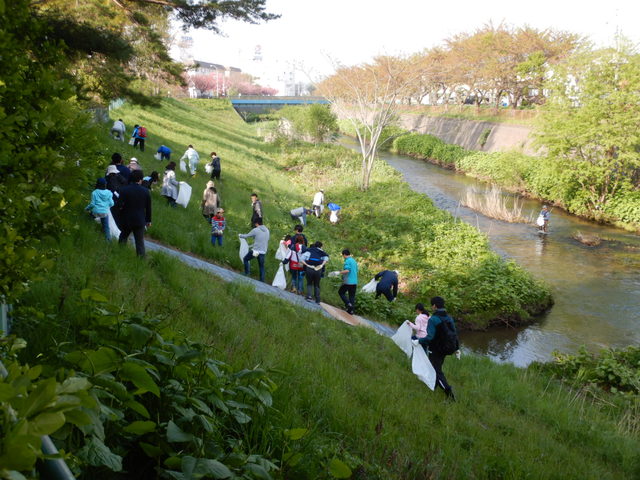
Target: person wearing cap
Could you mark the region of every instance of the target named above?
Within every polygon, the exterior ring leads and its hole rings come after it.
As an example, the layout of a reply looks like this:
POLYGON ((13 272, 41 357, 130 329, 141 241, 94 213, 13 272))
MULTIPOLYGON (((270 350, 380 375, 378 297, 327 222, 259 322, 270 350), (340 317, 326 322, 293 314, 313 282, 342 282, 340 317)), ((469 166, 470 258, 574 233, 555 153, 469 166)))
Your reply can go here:
POLYGON ((393 302, 397 298, 398 290, 398 272, 394 270, 384 270, 375 275, 374 279, 379 282, 376 286, 376 293, 375 298, 377 298, 381 295, 385 296, 389 302, 393 302))
POLYGON ((93 216, 100 219, 103 231, 108 242, 110 239, 110 232, 108 218, 108 214, 112 206, 114 206, 113 195, 111 191, 107 189, 107 182, 105 178, 97 178, 96 187, 91 196, 91 201, 85 208, 85 210, 90 211, 93 216))
POLYGON ((324 191, 325 190, 321 189, 315 193, 312 204, 312 208, 315 215, 318 219, 320 217, 324 207, 324 191))
POLYGON ((134 157, 132 157, 128 166, 129 170, 131 171, 138 170, 142 170, 142 169, 139 164, 137 159, 134 157))
POLYGON ((539 215, 541 218, 543 222, 543 224, 539 226, 540 231, 542 231, 546 233, 548 230, 548 225, 550 217, 550 213, 548 208, 547 205, 543 205, 542 209, 539 215))
POLYGON ((220 247, 223 243, 223 234, 226 227, 226 222, 224 216, 224 208, 219 208, 211 220, 211 224, 212 228, 211 233, 211 242, 214 247, 217 242, 220 247))

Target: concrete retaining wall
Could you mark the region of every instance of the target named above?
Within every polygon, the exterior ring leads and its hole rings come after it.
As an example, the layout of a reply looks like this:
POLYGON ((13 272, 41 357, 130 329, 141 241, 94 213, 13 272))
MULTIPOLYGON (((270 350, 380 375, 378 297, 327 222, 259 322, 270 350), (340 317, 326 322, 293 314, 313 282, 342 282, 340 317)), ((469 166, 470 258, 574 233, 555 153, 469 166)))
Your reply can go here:
POLYGON ((466 120, 459 119, 407 114, 401 114, 400 119, 400 126, 405 129, 419 133, 433 135, 448 143, 458 145, 467 149, 491 152, 498 151, 516 150, 529 155, 535 155, 536 151, 532 145, 531 128, 526 126, 466 120), (486 130, 490 132, 483 147, 481 141, 483 134, 486 130))

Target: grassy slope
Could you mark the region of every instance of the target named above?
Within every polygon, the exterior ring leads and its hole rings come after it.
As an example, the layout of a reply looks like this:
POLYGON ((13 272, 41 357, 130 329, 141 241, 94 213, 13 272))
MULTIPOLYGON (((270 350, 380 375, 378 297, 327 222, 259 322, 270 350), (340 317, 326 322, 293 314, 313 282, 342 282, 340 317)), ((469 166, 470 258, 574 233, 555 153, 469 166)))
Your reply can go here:
MULTIPOLYGON (((460 361, 447 360, 445 370, 460 399, 455 405, 445 402, 441 392, 432 393, 410 373, 407 359, 390 341, 368 330, 353 328, 256 294, 249 288, 222 282, 206 274, 183 267, 177 260, 153 254, 142 264, 131 250, 104 244, 95 224, 83 219, 75 238, 66 240, 55 271, 35 286, 23 303, 54 311, 62 304, 62 314, 74 315, 79 290, 90 286, 105 293, 111 302, 162 317, 197 340, 209 342, 220 351, 219 358, 239 367, 260 364, 282 371, 274 376, 280 387, 274 398, 284 422, 294 426, 318 425, 319 435, 341 445, 371 466, 387 471, 377 478, 635 478, 640 471, 638 439, 619 432, 615 419, 568 391, 530 371, 494 364, 485 358, 465 357, 460 361)), ((245 191, 262 178, 249 161, 256 154, 260 159, 263 151, 249 129, 229 118, 227 133, 212 127, 209 138, 198 131, 195 145, 202 153, 214 148, 222 156, 225 193, 233 189, 245 191), (233 137, 243 142, 234 146, 233 137)), ((199 253, 208 253, 205 230, 190 230, 181 223, 185 210, 165 207, 160 199, 154 198, 154 232, 162 240, 199 253)), ((196 134, 178 120, 179 116, 198 113, 187 104, 171 102, 161 112, 176 110, 162 132, 156 112, 134 112, 146 123, 158 121, 149 134, 156 141, 159 135, 175 150, 182 150, 170 138, 188 139, 196 134)), ((250 213, 242 195, 224 202, 233 223, 244 224, 250 213)), ((275 218, 279 202, 298 199, 289 191, 266 206, 268 218, 275 218)), ((218 259, 237 264, 236 245, 229 245, 218 259)), ((145 165, 151 165, 152 149, 140 157, 145 165)), ((120 112, 129 125, 138 120, 125 111, 120 112)), ((230 112, 222 110, 213 113, 226 119, 230 112)), ((280 180, 275 171, 269 185, 280 180)), ((191 204, 188 210, 197 215, 197 206, 191 204)), ((195 182, 205 183, 201 175, 195 182)))
MULTIPOLYGON (((451 227, 452 217, 436 209, 424 196, 412 192, 393 169, 381 163, 375 169, 371 189, 365 194, 354 190, 354 173, 357 169, 357 155, 335 147, 280 151, 277 147, 264 144, 256 135, 254 126, 244 124, 228 105, 222 102, 197 100, 182 102, 166 100, 160 109, 142 109, 127 105, 114 113, 129 125, 144 123, 149 130, 148 149, 142 154, 127 145, 121 145, 125 158, 136 155, 147 173, 154 168, 162 175, 164 164, 151 158, 158 145, 164 143, 173 149, 173 159, 177 161, 190 142, 201 154, 201 170, 194 180, 179 172, 178 180, 188 180, 195 192, 187 210, 169 208, 159 195, 155 194, 153 228, 148 232, 153 238, 237 269, 242 269, 237 253, 237 234, 248 231, 251 209, 248 195, 255 190, 262 199, 265 212, 265 222, 272 234, 271 249, 275 247, 276 239, 291 231, 293 224, 288 214, 290 209, 304 204, 308 206, 315 190, 323 185, 331 200, 343 205, 342 222, 337 226, 311 219, 305 232, 311 240, 321 239, 332 259, 329 266, 331 270, 342 269, 340 251, 346 247, 351 248, 360 263, 364 282, 382 268, 399 268, 407 287, 416 295, 391 306, 383 300, 367 305, 366 314, 380 319, 403 318, 417 300, 444 292, 458 319, 468 318, 467 323, 484 327, 492 318, 526 319, 529 313, 538 313, 550 304, 550 294, 524 273, 500 272, 502 288, 516 291, 490 289, 478 296, 478 290, 492 282, 482 277, 488 274, 487 264, 501 263, 489 249, 486 240, 464 223, 451 227), (204 171, 204 163, 213 149, 222 158, 222 181, 218 186, 226 212, 227 228, 224 248, 215 250, 209 245, 208 226, 199 214, 199 200, 208 177, 204 171)), ((336 292, 338 280, 323 280, 323 300, 342 306, 336 292)), ((277 265, 272 258, 272 249, 266 263, 267 279, 273 278, 277 265)))
MULTIPOLYGON (((42 282, 36 283, 24 303, 68 316, 83 310, 76 308, 80 290, 89 287, 103 292, 111 302, 131 311, 144 311, 159 316, 197 340, 212 344, 219 352, 219 358, 237 367, 257 365, 279 369, 272 376, 279 385, 274 402, 285 424, 294 427, 318 425, 317 439, 341 446, 368 465, 366 478, 460 478, 609 479, 636 478, 639 471, 639 439, 619 433, 615 420, 596 407, 536 373, 474 357, 447 360, 445 370, 458 395, 458 403, 447 403, 441 392, 432 393, 410 373, 408 360, 391 341, 367 329, 351 327, 306 311, 296 311, 291 305, 256 294, 249 288, 223 282, 203 272, 190 270, 175 259, 152 253, 144 263, 136 258, 132 248, 125 249, 104 243, 96 225, 83 218, 76 236, 65 241, 55 270, 42 282)), ((31 347, 38 349, 35 338, 31 347)))

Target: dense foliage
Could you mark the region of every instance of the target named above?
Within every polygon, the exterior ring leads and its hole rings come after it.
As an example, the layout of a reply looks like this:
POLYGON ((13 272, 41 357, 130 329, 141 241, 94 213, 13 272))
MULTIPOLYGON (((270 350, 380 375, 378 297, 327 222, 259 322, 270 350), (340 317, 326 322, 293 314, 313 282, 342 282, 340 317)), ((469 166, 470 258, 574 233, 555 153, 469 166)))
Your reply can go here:
POLYGON ((279 132, 283 135, 294 138, 306 139, 318 143, 334 140, 339 130, 337 118, 328 105, 316 104, 301 107, 295 106, 287 106, 278 111, 277 115, 282 121, 279 126, 279 132))

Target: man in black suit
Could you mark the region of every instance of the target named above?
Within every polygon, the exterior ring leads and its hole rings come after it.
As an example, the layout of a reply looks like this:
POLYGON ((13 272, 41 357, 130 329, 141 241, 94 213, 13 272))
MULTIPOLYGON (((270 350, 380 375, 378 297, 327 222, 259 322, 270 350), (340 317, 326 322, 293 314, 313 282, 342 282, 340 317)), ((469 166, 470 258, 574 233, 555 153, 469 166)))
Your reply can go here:
POLYGON ((143 174, 141 170, 135 170, 131 173, 130 180, 130 184, 120 189, 120 196, 118 202, 120 208, 121 232, 119 238, 119 243, 126 243, 131 232, 133 232, 134 236, 137 256, 145 257, 144 232, 146 227, 151 226, 151 198, 149 190, 141 185, 143 178, 143 174))

